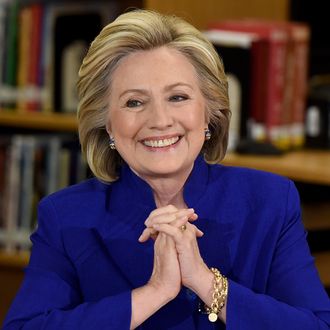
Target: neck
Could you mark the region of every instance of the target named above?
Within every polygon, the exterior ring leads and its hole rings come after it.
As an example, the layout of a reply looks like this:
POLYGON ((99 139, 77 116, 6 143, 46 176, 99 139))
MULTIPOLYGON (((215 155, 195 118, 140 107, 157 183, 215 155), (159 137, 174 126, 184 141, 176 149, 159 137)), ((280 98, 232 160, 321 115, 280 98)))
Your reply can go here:
POLYGON ((180 174, 176 174, 170 177, 158 176, 160 177, 153 177, 141 176, 150 186, 152 188, 157 208, 169 205, 169 204, 173 205, 178 208, 185 208, 186 206, 184 200, 183 193, 184 185, 192 169, 180 174))

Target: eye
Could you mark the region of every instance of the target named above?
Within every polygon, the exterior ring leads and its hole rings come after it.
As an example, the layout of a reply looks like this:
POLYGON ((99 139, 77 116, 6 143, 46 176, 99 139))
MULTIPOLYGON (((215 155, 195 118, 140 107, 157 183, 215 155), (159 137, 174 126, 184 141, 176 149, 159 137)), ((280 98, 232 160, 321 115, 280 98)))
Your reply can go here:
POLYGON ((132 100, 128 100, 126 103, 126 106, 129 108, 133 108, 138 107, 142 105, 142 102, 138 100, 134 99, 130 99, 132 100))
POLYGON ((175 102, 179 102, 184 101, 188 99, 188 96, 186 95, 174 95, 170 97, 169 100, 170 101, 175 102))

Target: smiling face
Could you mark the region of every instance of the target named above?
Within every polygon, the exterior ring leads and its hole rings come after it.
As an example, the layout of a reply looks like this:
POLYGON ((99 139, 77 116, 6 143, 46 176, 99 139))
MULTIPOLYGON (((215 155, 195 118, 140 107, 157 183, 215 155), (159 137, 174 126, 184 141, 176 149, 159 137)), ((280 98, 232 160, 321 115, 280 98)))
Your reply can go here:
POLYGON ((203 145, 205 137, 204 130, 207 126, 206 119, 206 102, 200 90, 196 70, 186 57, 177 51, 166 47, 162 47, 152 50, 135 52, 122 59, 112 76, 107 130, 115 140, 116 149, 129 166, 140 176, 145 178, 181 175, 188 176, 203 145))

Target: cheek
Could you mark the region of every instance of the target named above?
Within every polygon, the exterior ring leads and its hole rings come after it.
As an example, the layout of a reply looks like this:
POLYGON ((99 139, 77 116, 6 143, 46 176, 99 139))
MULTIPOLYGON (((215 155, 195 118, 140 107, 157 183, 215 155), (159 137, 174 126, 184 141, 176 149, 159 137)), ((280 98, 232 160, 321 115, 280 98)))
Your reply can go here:
POLYGON ((206 118, 205 111, 204 111, 200 109, 196 109, 196 111, 191 111, 186 114, 183 119, 188 130, 200 130, 198 129, 204 130, 204 128, 206 125, 206 118))
POLYGON ((139 124, 134 116, 125 113, 121 113, 117 112, 119 113, 114 113, 111 117, 111 129, 114 136, 118 138, 129 138, 134 137, 137 132, 139 128, 139 124))

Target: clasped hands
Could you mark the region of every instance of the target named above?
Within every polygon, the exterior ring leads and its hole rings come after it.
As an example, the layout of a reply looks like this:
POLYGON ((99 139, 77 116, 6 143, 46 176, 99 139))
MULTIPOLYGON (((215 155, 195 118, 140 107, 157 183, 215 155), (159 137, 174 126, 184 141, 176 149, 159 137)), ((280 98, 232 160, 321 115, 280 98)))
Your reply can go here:
POLYGON ((152 275, 148 283, 166 296, 168 300, 174 299, 179 292, 182 285, 190 289, 199 295, 198 291, 201 286, 203 279, 210 279, 210 271, 204 262, 200 254, 197 242, 197 238, 203 236, 203 232, 191 223, 199 218, 193 209, 179 209, 172 205, 156 209, 151 212, 145 223, 146 227, 139 238, 141 244, 151 238, 155 240, 154 249, 154 262, 152 275))

